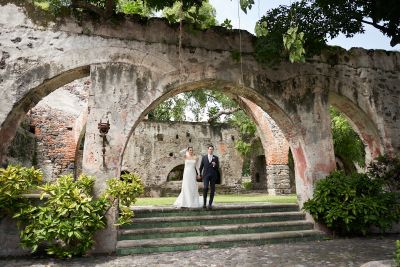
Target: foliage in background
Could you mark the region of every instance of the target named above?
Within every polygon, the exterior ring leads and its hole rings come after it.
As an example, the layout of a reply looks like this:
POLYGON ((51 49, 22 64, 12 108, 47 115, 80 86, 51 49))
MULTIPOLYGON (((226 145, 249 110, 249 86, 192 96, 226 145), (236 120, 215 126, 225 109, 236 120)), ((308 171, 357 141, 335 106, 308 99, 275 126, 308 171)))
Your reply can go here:
POLYGON ((99 198, 93 198, 93 192, 94 178, 82 175, 76 181, 69 175, 61 176, 53 183, 47 183, 41 186, 36 186, 42 179, 42 172, 36 169, 10 165, 5 169, 0 169, 0 210, 3 214, 7 213, 14 216, 22 230, 20 234, 22 244, 34 252, 43 247, 48 254, 64 258, 83 254, 93 246, 93 236, 96 231, 105 227, 106 223, 105 215, 110 207, 117 205, 119 200, 120 208, 117 224, 123 224, 129 222, 134 213, 128 208, 135 203, 137 197, 143 193, 143 185, 137 175, 131 174, 122 174, 120 179, 112 178, 107 181, 108 188, 99 198), (34 189, 41 190, 41 203, 30 201, 21 195, 25 193, 29 193, 34 189))
POLYGON ((365 25, 371 25, 392 39, 390 44, 393 46, 400 43, 400 22, 398 14, 400 13, 400 2, 396 0, 391 0, 388 2, 380 0, 373 1, 361 0, 318 0, 314 1, 308 0, 294 1, 290 6, 280 5, 279 7, 268 10, 258 23, 265 22, 267 34, 258 38, 256 45, 256 57, 261 63, 274 64, 284 60, 290 56, 294 59, 304 59, 300 56, 304 48, 306 57, 318 54, 326 45, 328 38, 334 38, 343 33, 346 37, 351 37, 358 33, 363 33, 365 25), (293 51, 284 48, 284 38, 281 37, 286 34, 294 31, 295 28, 299 34, 294 37, 296 45, 292 47, 293 51))
POLYGON ((161 103, 153 110, 148 113, 148 119, 152 121, 159 121, 163 122, 174 121, 183 121, 186 119, 185 114, 185 109, 187 105, 187 103, 184 99, 180 99, 179 95, 168 99, 161 103))
POLYGON ((187 111, 193 116, 192 121, 200 121, 204 120, 204 117, 209 117, 208 122, 215 123, 225 122, 238 129, 240 135, 235 141, 235 147, 244 156, 248 154, 250 150, 252 142, 256 133, 256 124, 239 108, 238 104, 226 95, 219 91, 213 90, 197 90, 189 92, 183 93, 168 99, 160 104, 152 111, 148 115, 149 120, 158 121, 186 121, 190 119, 186 114, 187 111))
POLYGON ((303 209, 309 212, 315 220, 321 222, 336 233, 341 234, 366 234, 371 226, 376 226, 382 231, 388 229, 394 223, 400 219, 400 204, 398 198, 395 193, 389 193, 384 191, 382 181, 364 174, 354 173, 350 175, 346 175, 342 172, 335 171, 324 179, 317 181, 314 192, 313 198, 304 203, 303 209))
POLYGON ((123 0, 119 0, 116 8, 117 8, 116 12, 118 13, 131 14, 136 14, 140 15, 144 17, 149 17, 154 16, 154 13, 152 9, 147 6, 145 2, 141 1, 123 0))
POLYGON ((368 165, 368 174, 372 177, 382 180, 384 185, 384 189, 390 192, 400 192, 400 158, 398 157, 391 156, 385 155, 381 155, 368 165))
POLYGON ((30 202, 22 196, 22 194, 28 193, 37 185, 42 181, 42 172, 33 168, 34 167, 28 168, 19 166, 15 166, 9 165, 6 169, 0 168, 0 215, 11 215, 15 212, 19 210, 22 206, 27 204, 30 202))
POLYGON ((201 29, 205 29, 209 28, 218 24, 216 18, 216 12, 212 5, 207 2, 209 1, 203 1, 201 6, 194 6, 185 11, 182 11, 182 2, 176 1, 172 7, 168 7, 164 8, 163 12, 163 16, 167 18, 169 22, 173 23, 177 23, 181 21, 181 19, 192 24, 201 29))
POLYGON ((331 107, 330 109, 331 121, 331 126, 334 149, 335 155, 340 158, 347 167, 346 169, 354 170, 354 163, 356 163, 360 166, 365 167, 365 150, 364 145, 356 132, 352 128, 347 119, 339 112, 335 109, 331 107))
POLYGON ((252 181, 250 180, 245 180, 242 182, 242 186, 243 186, 245 190, 251 190, 253 186, 252 183, 252 181))

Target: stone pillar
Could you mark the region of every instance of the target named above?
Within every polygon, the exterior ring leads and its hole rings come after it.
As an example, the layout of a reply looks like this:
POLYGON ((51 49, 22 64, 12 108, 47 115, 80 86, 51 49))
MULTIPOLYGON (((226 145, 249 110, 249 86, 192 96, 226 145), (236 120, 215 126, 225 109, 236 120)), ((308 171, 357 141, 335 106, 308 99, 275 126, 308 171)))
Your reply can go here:
POLYGON ((290 194, 291 192, 289 174, 289 169, 288 165, 284 164, 272 164, 266 166, 267 179, 268 183, 268 194, 271 195, 277 195, 290 194))
MULTIPOLYGON (((106 181, 113 177, 119 177, 120 173, 121 160, 123 151, 128 139, 132 128, 144 110, 143 99, 141 94, 144 88, 149 88, 149 73, 142 68, 131 65, 119 64, 100 64, 91 67, 91 75, 92 85, 89 97, 88 111, 82 167, 83 173, 90 175, 95 177, 95 195, 100 195, 106 188, 106 181), (98 125, 99 121, 104 122, 109 122, 110 126, 109 132, 106 134, 104 160, 103 164, 103 139, 100 135, 98 125)), ((113 207, 107 214, 107 228, 96 234, 95 241, 94 252, 99 253, 109 253, 115 251, 117 236, 117 230, 114 224, 117 217, 117 207, 113 207)))
POLYGON ((295 164, 296 186, 299 205, 302 207, 303 203, 313 196, 315 182, 319 179, 326 177, 332 171, 336 168, 331 129, 329 112, 328 108, 327 93, 316 90, 306 97, 312 98, 307 106, 297 106, 297 117, 301 120, 298 126, 301 138, 291 140, 291 147, 295 164))

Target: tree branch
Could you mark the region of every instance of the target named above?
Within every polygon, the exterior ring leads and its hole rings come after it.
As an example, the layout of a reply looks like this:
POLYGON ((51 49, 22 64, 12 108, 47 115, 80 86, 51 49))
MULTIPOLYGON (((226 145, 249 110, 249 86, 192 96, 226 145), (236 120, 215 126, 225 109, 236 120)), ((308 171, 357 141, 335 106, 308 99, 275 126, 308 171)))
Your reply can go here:
POLYGON ((81 8, 92 12, 98 15, 103 18, 109 18, 113 13, 115 9, 116 5, 116 4, 115 0, 107 0, 105 4, 105 9, 103 9, 92 4, 84 0, 72 0, 71 7, 76 8, 81 8))
POLYGON ((222 110, 220 111, 214 116, 210 118, 209 118, 208 122, 211 123, 213 122, 221 116, 224 115, 229 115, 234 113, 240 110, 239 106, 238 108, 235 108, 226 110, 222 110))
POLYGON ((393 47, 400 43, 400 35, 398 35, 388 32, 390 31, 388 28, 378 24, 379 23, 373 22, 372 22, 361 19, 361 22, 372 26, 376 28, 392 38, 390 42, 390 45, 393 47))
POLYGON ((377 22, 372 22, 361 19, 361 23, 362 21, 363 23, 368 24, 380 30, 385 33, 386 33, 388 29, 383 26, 376 23, 377 22))

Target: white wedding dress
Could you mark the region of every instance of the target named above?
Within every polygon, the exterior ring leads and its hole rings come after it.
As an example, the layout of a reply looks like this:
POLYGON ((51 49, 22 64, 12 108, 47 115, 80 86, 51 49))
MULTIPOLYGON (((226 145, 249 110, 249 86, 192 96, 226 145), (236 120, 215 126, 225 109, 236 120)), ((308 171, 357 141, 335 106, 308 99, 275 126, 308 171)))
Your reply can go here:
POLYGON ((180 194, 173 205, 180 208, 182 207, 195 208, 201 207, 200 198, 198 191, 198 187, 196 179, 196 159, 186 159, 184 168, 182 185, 180 194))

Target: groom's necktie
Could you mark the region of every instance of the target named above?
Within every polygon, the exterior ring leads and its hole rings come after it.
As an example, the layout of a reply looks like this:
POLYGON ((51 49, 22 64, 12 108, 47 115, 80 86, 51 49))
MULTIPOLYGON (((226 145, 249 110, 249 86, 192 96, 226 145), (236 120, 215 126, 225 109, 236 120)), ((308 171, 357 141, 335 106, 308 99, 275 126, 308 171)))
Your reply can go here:
POLYGON ((212 160, 212 156, 210 155, 208 155, 208 160, 210 164, 212 160))

